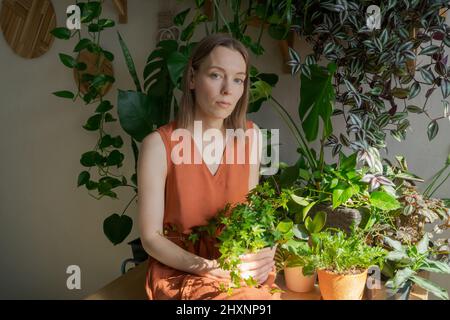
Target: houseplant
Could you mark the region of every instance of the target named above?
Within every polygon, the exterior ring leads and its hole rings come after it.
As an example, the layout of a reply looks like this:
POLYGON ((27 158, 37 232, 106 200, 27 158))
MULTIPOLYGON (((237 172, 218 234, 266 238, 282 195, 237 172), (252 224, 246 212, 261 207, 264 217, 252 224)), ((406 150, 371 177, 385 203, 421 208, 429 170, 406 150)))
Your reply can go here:
POLYGON ((349 235, 340 230, 335 230, 334 232, 330 229, 325 232, 321 232, 315 237, 313 246, 314 254, 311 260, 318 271, 319 286, 323 299, 328 300, 357 300, 362 299, 366 282, 368 268, 373 265, 382 266, 386 253, 383 248, 366 244, 364 233, 360 230, 356 229, 349 235))
POLYGON ((308 292, 313 290, 315 285, 316 275, 314 264, 310 262, 313 252, 307 241, 292 239, 280 246, 280 250, 283 257, 283 268, 286 287, 290 290, 296 292, 308 292), (306 268, 307 265, 309 269, 306 268))
POLYGON ((189 240, 196 242, 201 232, 205 232, 209 235, 217 238, 217 245, 220 256, 218 260, 222 269, 230 271, 231 282, 227 289, 222 283, 221 288, 231 293, 233 287, 240 287, 242 283, 252 286, 257 285, 256 281, 250 277, 243 280, 239 267, 241 255, 259 250, 268 247, 273 248, 280 243, 283 243, 292 237, 292 221, 286 218, 285 211, 287 209, 288 193, 281 190, 277 191, 268 181, 257 186, 248 193, 246 202, 237 204, 232 207, 229 203, 219 212, 217 216, 209 221, 208 225, 195 227, 189 237, 189 240))
POLYGON ((387 299, 393 299, 397 298, 404 299, 408 298, 409 292, 413 283, 434 294, 439 298, 448 300, 448 295, 447 291, 428 280, 418 275, 419 271, 426 271, 430 272, 450 274, 450 266, 446 263, 429 258, 432 252, 429 247, 429 242, 428 235, 427 234, 415 245, 403 245, 398 241, 385 237, 385 243, 393 249, 386 256, 386 263, 381 271, 390 279, 386 282, 387 292, 387 299))

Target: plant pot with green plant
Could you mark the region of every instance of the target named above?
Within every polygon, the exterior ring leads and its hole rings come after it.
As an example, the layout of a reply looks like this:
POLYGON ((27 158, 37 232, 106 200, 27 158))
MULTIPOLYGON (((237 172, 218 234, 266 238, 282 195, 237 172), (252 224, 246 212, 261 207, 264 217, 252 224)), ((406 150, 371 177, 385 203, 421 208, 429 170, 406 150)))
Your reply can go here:
POLYGON ((282 261, 285 283, 287 288, 292 291, 302 293, 314 290, 317 275, 314 268, 310 262, 312 255, 312 249, 306 241, 301 240, 291 239, 279 247, 280 253, 283 257, 282 261))
POLYGON ((450 267, 448 264, 432 258, 433 253, 429 246, 429 238, 427 233, 416 245, 404 245, 400 242, 387 237, 385 237, 385 242, 392 250, 386 255, 386 262, 382 271, 389 279, 386 283, 386 299, 408 299, 409 292, 413 283, 432 293, 438 298, 447 300, 449 299, 447 291, 427 279, 419 276, 419 272, 424 271, 428 271, 434 273, 450 274, 450 267))
POLYGON ((232 207, 229 203, 219 212, 217 216, 209 221, 208 225, 195 227, 189 238, 194 243, 198 238, 200 232, 204 232, 217 239, 217 246, 219 254, 218 262, 221 268, 230 271, 231 281, 228 287, 221 283, 221 289, 231 293, 233 288, 239 288, 244 284, 248 286, 255 286, 259 284, 251 277, 243 277, 239 267, 242 255, 255 252, 265 248, 271 248, 274 256, 279 243, 283 243, 292 237, 292 230, 293 222, 286 218, 286 214, 288 198, 288 193, 283 190, 277 190, 267 181, 258 185, 248 193, 246 201, 232 207))
MULTIPOLYGON (((435 185, 448 166, 447 163, 432 180, 430 184, 422 194, 414 184, 424 181, 408 171, 408 167, 404 157, 396 156, 398 165, 392 165, 387 159, 388 164, 385 168, 386 174, 395 184, 400 206, 396 209, 378 214, 368 233, 368 242, 374 245, 383 246, 390 250, 396 250, 394 244, 399 244, 408 248, 414 246, 418 248, 421 240, 428 236, 429 240, 422 240, 427 244, 430 255, 428 259, 435 261, 448 262, 449 251, 448 246, 448 239, 442 239, 438 236, 447 228, 446 221, 450 215, 450 211, 446 206, 445 202, 439 199, 431 198, 430 186, 435 185), (386 247, 386 237, 394 241, 386 247)), ((395 288, 387 288, 384 284, 403 266, 390 261, 381 275, 381 287, 367 290, 370 299, 385 299, 388 295, 389 299, 408 299, 409 290, 420 291, 426 295, 426 289, 413 281, 409 280, 396 285, 395 288)), ((426 270, 417 270, 416 276, 421 276, 426 270)), ((411 262, 403 255, 402 264, 411 262)), ((394 258, 401 253, 392 253, 394 258)), ((421 278, 427 279, 426 275, 421 278)), ((443 180, 438 186, 442 185, 443 180)))
POLYGON ((286 287, 290 290, 296 292, 308 292, 314 290, 315 280, 317 275, 311 263, 310 259, 312 255, 311 242, 311 236, 321 231, 325 225, 327 217, 325 212, 321 211, 311 214, 310 210, 314 203, 305 198, 298 196, 290 190, 290 198, 288 202, 288 212, 289 218, 296 222, 292 226, 292 238, 278 247, 278 256, 277 254, 278 269, 284 272, 286 287))
POLYGON ((365 237, 362 231, 354 228, 349 236, 344 231, 328 229, 326 232, 321 232, 314 237, 313 256, 310 261, 317 268, 320 291, 324 300, 358 300, 362 299, 367 278, 367 274, 369 266, 382 266, 387 251, 380 247, 367 246, 365 237))

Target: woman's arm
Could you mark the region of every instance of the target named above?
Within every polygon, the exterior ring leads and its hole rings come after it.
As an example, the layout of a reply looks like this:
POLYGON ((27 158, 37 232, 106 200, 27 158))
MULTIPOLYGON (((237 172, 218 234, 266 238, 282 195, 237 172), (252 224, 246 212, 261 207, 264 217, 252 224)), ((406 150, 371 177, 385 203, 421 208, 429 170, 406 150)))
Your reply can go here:
POLYGON ((165 183, 167 174, 166 150, 159 132, 154 132, 145 138, 142 143, 138 163, 138 187, 139 197, 138 203, 139 229, 143 246, 147 253, 154 258, 162 263, 175 269, 198 275, 220 278, 229 278, 229 273, 223 270, 218 268, 217 261, 204 259, 185 250, 163 236, 164 202, 165 183))
POLYGON ((250 163, 249 186, 249 191, 251 190, 259 184, 260 172, 260 165, 262 153, 262 139, 261 141, 262 136, 258 126, 254 122, 253 126, 254 130, 253 131, 254 135, 252 136, 250 148, 250 159, 255 159, 257 163, 250 163), (257 153, 256 157, 252 155, 253 151, 257 153), (253 146, 256 142, 256 146, 254 148, 253 146))

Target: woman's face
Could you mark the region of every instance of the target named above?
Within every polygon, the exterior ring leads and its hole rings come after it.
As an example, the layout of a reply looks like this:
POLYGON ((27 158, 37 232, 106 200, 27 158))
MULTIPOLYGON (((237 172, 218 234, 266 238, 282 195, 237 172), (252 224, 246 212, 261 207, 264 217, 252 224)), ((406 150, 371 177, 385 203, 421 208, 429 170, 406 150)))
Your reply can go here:
POLYGON ((236 106, 244 91, 244 81, 246 77, 246 64, 242 55, 237 51, 221 46, 217 46, 201 64, 198 70, 194 71, 194 75, 189 87, 195 91, 196 103, 196 116, 205 117, 224 120, 232 113, 236 106))

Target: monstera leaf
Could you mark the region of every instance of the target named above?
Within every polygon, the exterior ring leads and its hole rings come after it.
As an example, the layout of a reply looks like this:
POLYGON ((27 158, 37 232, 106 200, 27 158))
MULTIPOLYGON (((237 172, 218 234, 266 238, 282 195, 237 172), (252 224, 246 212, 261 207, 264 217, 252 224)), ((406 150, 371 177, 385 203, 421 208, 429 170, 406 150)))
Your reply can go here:
POLYGON ((184 62, 179 59, 178 44, 175 40, 161 40, 156 47, 148 57, 146 66, 144 70, 144 89, 151 100, 158 100, 158 112, 155 113, 156 118, 151 120, 159 127, 167 123, 170 119, 170 114, 172 106, 173 93, 177 80, 171 78, 176 74, 181 74, 181 71, 184 66, 184 62))
POLYGON ((154 130, 154 123, 155 113, 158 112, 158 101, 150 98, 142 92, 126 91, 119 90, 118 97, 118 110, 119 120, 122 127, 131 137, 140 142, 150 133, 154 130))
POLYGON ((250 75, 251 84, 250 91, 250 97, 249 102, 248 113, 258 112, 263 102, 268 100, 271 96, 272 90, 276 85, 279 79, 278 75, 274 74, 262 73, 257 72, 256 68, 252 67, 250 75))
POLYGON ((327 137, 332 133, 332 129, 331 118, 333 110, 333 104, 335 97, 335 95, 331 80, 336 69, 336 65, 334 63, 330 63, 326 69, 317 65, 310 65, 311 74, 309 79, 305 74, 302 74, 301 79, 299 114, 306 137, 308 141, 313 141, 317 138, 319 127, 319 118, 322 119, 324 127, 324 136, 327 137))

